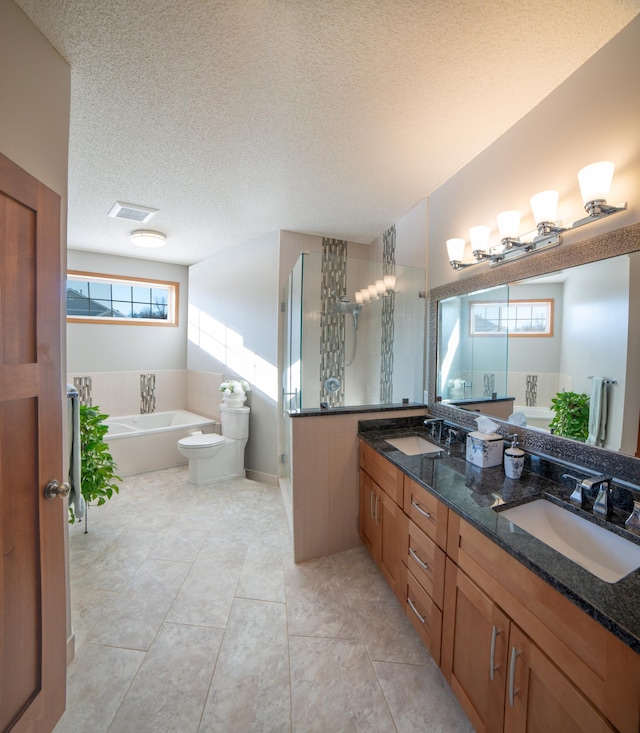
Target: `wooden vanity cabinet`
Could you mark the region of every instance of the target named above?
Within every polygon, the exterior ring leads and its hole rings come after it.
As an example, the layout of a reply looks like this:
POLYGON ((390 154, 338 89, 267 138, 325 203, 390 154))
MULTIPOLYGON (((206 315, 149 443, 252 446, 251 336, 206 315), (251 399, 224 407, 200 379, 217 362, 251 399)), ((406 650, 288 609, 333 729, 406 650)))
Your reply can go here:
POLYGON ((368 445, 361 443, 360 453, 361 457, 359 482, 360 486, 359 529, 361 538, 387 581, 400 601, 405 602, 406 573, 402 565, 401 553, 408 529, 408 521, 400 505, 384 490, 385 485, 393 495, 397 493, 396 484, 403 485, 401 472, 393 467, 388 461, 382 459, 393 471, 387 469, 381 475, 376 469, 377 461, 373 460, 370 453, 376 453, 368 445), (374 473, 373 477, 366 469, 374 473), (393 475, 396 470, 399 476, 393 475))
POLYGON ((453 512, 449 521, 441 661, 442 671, 477 731, 619 731, 638 733, 640 722, 640 656, 525 567, 453 512))

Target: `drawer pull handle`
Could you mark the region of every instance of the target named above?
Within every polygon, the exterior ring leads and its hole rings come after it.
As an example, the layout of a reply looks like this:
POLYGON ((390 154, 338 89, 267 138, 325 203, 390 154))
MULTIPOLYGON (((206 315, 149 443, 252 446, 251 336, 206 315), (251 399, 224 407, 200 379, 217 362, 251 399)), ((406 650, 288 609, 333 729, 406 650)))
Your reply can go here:
POLYGON ((501 664, 495 665, 495 647, 497 635, 501 635, 502 631, 493 626, 492 631, 490 653, 490 680, 493 681, 495 671, 500 668, 501 664))
POLYGON ((378 509, 379 501, 379 497, 376 493, 375 500, 375 521, 376 525, 379 524, 379 516, 378 509))
POLYGON ((374 520, 374 513, 373 504, 374 492, 372 489, 370 492, 370 518, 374 520))
POLYGON ((426 571, 427 569, 428 571, 428 565, 422 561, 411 547, 409 547, 409 554, 420 567, 426 571))
POLYGON ((426 518, 430 519, 431 518, 431 514, 422 509, 412 498, 411 502, 412 506, 421 514, 426 518))
POLYGON ((426 618, 419 613, 419 612, 412 601, 409 597, 407 597, 407 601, 412 610, 419 619, 422 624, 426 624, 426 618))
POLYGON ((514 700, 515 694, 516 696, 520 689, 514 689, 516 659, 520 656, 520 652, 515 647, 512 647, 509 677, 509 702, 511 707, 515 706, 514 705, 514 700))

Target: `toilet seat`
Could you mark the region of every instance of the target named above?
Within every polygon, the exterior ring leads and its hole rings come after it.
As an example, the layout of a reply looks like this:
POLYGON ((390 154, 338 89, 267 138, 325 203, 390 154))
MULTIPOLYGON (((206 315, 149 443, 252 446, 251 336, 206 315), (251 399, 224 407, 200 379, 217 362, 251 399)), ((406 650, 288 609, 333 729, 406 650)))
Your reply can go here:
POLYGON ((195 434, 179 440, 178 445, 183 447, 196 449, 201 448, 208 448, 219 444, 224 443, 224 437, 220 435, 212 433, 204 433, 202 434, 195 434))

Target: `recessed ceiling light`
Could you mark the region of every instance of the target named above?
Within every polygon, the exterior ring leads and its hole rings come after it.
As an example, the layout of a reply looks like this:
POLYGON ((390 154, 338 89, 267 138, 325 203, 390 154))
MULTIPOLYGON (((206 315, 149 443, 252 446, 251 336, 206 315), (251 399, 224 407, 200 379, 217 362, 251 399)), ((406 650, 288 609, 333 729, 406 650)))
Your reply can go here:
POLYGON ((132 232, 130 238, 132 243, 137 246, 147 248, 155 248, 162 247, 166 241, 166 235, 159 231, 147 230, 137 230, 132 232))
POLYGON ((108 213, 108 217, 143 223, 147 223, 158 211, 158 209, 120 202, 116 202, 108 213))

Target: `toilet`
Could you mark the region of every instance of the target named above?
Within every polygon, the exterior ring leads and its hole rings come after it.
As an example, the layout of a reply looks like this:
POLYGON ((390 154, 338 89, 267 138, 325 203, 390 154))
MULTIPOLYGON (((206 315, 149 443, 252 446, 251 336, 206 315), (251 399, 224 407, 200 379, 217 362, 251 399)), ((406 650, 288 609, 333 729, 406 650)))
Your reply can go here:
POLYGON ((178 451, 189 460, 189 480, 195 484, 211 483, 244 475, 244 454, 248 437, 250 407, 231 407, 221 403, 220 407, 221 419, 221 435, 198 433, 178 440, 178 451))

